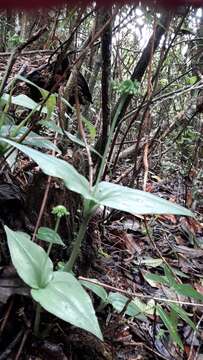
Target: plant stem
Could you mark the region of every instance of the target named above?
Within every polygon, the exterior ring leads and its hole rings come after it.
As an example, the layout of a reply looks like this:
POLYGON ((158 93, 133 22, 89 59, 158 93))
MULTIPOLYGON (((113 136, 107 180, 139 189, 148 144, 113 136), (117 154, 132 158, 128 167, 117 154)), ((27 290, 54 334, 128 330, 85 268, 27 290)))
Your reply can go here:
MULTIPOLYGON (((68 261, 65 265, 64 267, 64 271, 71 272, 78 256, 80 251, 82 241, 86 232, 89 220, 90 220, 91 214, 90 208, 87 201, 84 205, 84 213, 85 213, 83 221, 80 226, 78 234, 75 241, 71 255, 68 261), (88 207, 85 209, 86 205, 88 207)), ((122 105, 122 102, 119 106, 113 119, 108 138, 104 153, 99 171, 96 182, 95 187, 95 191, 102 177, 109 148, 112 138, 113 134, 116 124, 122 105)))
POLYGON ((38 302, 37 304, 35 316, 34 329, 34 333, 37 337, 39 333, 39 327, 41 315, 41 306, 38 302))
MULTIPOLYGON (((58 231, 58 229, 60 222, 61 218, 59 217, 57 217, 55 226, 54 230, 57 234, 58 231)), ((50 243, 47 251, 47 257, 46 261, 47 261, 51 251, 53 244, 54 243, 50 243)), ((45 264, 46 266, 46 263, 45 264)))
POLYGON ((74 243, 72 252, 68 261, 65 265, 64 267, 64 271, 66 271, 71 272, 75 263, 76 260, 80 252, 81 244, 87 229, 88 223, 90 219, 90 214, 86 214, 81 224, 80 225, 79 231, 77 235, 76 239, 74 243))

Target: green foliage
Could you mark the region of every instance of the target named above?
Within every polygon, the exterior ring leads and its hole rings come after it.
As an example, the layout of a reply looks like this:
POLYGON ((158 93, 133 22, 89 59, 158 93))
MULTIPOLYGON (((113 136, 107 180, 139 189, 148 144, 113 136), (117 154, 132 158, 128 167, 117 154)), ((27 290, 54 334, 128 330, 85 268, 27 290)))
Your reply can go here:
MULTIPOLYGON (((10 95, 5 93, 2 96, 1 101, 5 103, 5 104, 9 102, 14 105, 22 107, 27 109, 34 110, 38 111, 40 108, 39 104, 34 101, 26 95, 22 94, 10 97, 10 95)), ((43 107, 41 111, 43 113, 47 114, 47 110, 46 107, 43 107)))
POLYGON ((40 240, 42 240, 48 242, 52 244, 56 244, 64 246, 65 245, 62 240, 58 233, 55 231, 49 228, 45 227, 40 227, 38 230, 37 234, 37 238, 40 240))
POLYGON ((107 304, 108 302, 108 295, 105 289, 101 286, 90 282, 85 280, 80 280, 81 284, 90 290, 100 298, 101 298, 103 302, 107 304))
POLYGON ((80 194, 86 199, 91 201, 91 207, 102 205, 107 206, 134 214, 172 214, 189 216, 193 216, 191 211, 173 203, 146 192, 141 191, 106 182, 102 182, 91 191, 87 179, 78 173, 76 169, 71 165, 64 161, 25 146, 6 139, 0 138, 1 141, 4 141, 20 150, 33 159, 47 175, 54 176, 63 180, 67 188, 80 194))
POLYGON ((124 80, 120 82, 118 82, 114 81, 113 85, 113 89, 117 91, 120 95, 127 95, 125 94, 134 95, 138 95, 140 92, 140 84, 138 81, 129 79, 128 80, 124 80))
POLYGON ((53 264, 50 258, 48 258, 46 253, 43 248, 42 248, 30 240, 30 236, 24 233, 20 232, 15 232, 5 226, 9 249, 11 256, 12 261, 19 275, 23 280, 26 284, 33 288, 45 287, 49 282, 52 278, 53 274, 53 264))
POLYGON ((17 34, 12 34, 14 35, 10 35, 8 39, 7 44, 8 48, 10 49, 14 48, 22 43, 22 38, 17 34))
POLYGON ((174 342, 183 350, 183 344, 181 339, 179 335, 177 330, 177 326, 176 322, 173 321, 167 312, 164 311, 162 307, 158 304, 156 307, 158 314, 168 330, 171 337, 174 342))
MULTIPOLYGON (((164 265, 164 269, 165 275, 163 276, 151 273, 145 274, 145 279, 150 282, 157 282, 170 287, 171 291, 176 293, 180 295, 195 299, 203 302, 203 295, 198 292, 189 284, 182 284, 178 282, 172 271, 170 267, 164 265)), ((172 316, 169 316, 169 314, 163 310, 163 309, 159 304, 157 307, 158 313, 168 330, 172 339, 182 348, 183 348, 182 342, 178 334, 177 325, 172 316)), ((175 313, 177 317, 181 318, 183 320, 190 326, 191 326, 193 330, 196 328, 194 323, 189 317, 187 312, 179 305, 172 302, 168 302, 168 306, 170 307, 171 311, 175 313)))
POLYGON ((57 205, 59 206, 55 206, 52 210, 52 214, 53 214, 58 218, 62 218, 62 217, 70 215, 69 211, 67 210, 65 206, 61 205, 57 205))
POLYGON ((178 317, 185 321, 193 330, 197 329, 194 323, 189 317, 187 312, 179 305, 172 302, 167 303, 170 309, 170 312, 164 310, 162 305, 157 304, 156 306, 154 300, 151 300, 146 304, 138 298, 134 298, 129 301, 129 298, 124 295, 117 292, 110 292, 109 296, 102 286, 86 281, 82 280, 81 283, 103 300, 104 306, 111 304, 116 311, 121 312, 125 309, 125 311, 123 315, 127 315, 131 317, 134 317, 142 321, 146 321, 146 316, 153 316, 156 310, 167 329, 173 341, 183 349, 183 344, 181 339, 178 333, 177 324, 177 319, 178 317), (129 304, 126 306, 127 302, 129 304))
POLYGON ((186 81, 187 84, 192 86, 193 85, 197 82, 198 79, 197 76, 190 76, 192 77, 188 77, 187 76, 186 81))
POLYGON ((40 304, 45 309, 56 316, 74 325, 91 332, 100 339, 102 339, 102 335, 98 323, 90 298, 82 287, 80 283, 72 274, 59 271, 54 273, 52 261, 40 246, 32 242, 27 234, 19 232, 15 232, 5 226, 9 249, 12 261, 19 275, 31 288, 31 294, 34 300, 40 304))
POLYGON ((45 309, 59 318, 85 330, 90 332, 102 340, 102 334, 100 329, 98 323, 92 303, 90 298, 83 288, 78 280, 70 273, 58 271, 53 273, 53 278, 45 288, 36 289, 32 289, 31 292, 32 297, 45 309))
POLYGON ((145 321, 146 321, 146 316, 144 315, 152 315, 154 312, 155 305, 153 301, 153 299, 151 303, 146 304, 139 299, 137 298, 130 299, 130 302, 128 297, 118 292, 111 292, 107 294, 106 290, 100 285, 90 282, 82 280, 81 282, 83 286, 84 286, 89 289, 99 297, 102 301, 105 307, 107 305, 112 305, 112 306, 116 311, 121 312, 123 311, 124 308, 125 310, 123 315, 127 315, 131 317, 134 317, 140 320, 145 321), (126 308, 126 309, 125 308, 126 305, 128 301, 129 302, 126 308))
POLYGON ((98 186, 95 192, 95 201, 102 205, 110 207, 115 209, 124 211, 128 212, 132 214, 157 214, 170 213, 180 215, 192 216, 192 213, 188 210, 180 206, 165 200, 149 193, 110 183, 106 182, 101 182, 98 186))
MULTIPOLYGON (((81 285, 74 277, 71 272, 80 250, 81 243, 84 237, 90 217, 95 208, 100 205, 107 206, 134 214, 161 214, 170 213, 180 215, 193 216, 190 211, 182 207, 153 195, 145 192, 105 182, 101 182, 91 189, 86 178, 79 174, 74 167, 64 161, 4 138, 0 140, 19 149, 32 158, 42 169, 48 175, 57 177, 63 180, 67 188, 80 194, 85 199, 84 206, 84 219, 81 225, 69 260, 63 269, 69 270, 67 273, 63 271, 53 272, 53 265, 48 255, 53 243, 57 243, 62 244, 61 238, 56 234, 61 215, 65 215, 63 206, 57 207, 54 212, 58 218, 56 225, 55 231, 45 228, 38 229, 38 237, 51 243, 47 254, 37 245, 31 242, 27 235, 13 232, 6 227, 9 249, 11 253, 12 261, 22 279, 32 288, 31 293, 33 297, 43 308, 61 318, 73 324, 91 332, 101 339, 102 337, 90 299, 83 289, 81 285), (16 253, 20 255, 15 256, 16 253), (46 270, 44 273, 44 266, 46 270)), ((118 310, 122 310, 128 300, 125 296, 118 294, 110 294, 106 299, 106 293, 97 287, 95 291, 102 299, 106 303, 110 303, 118 310)), ((145 319, 144 313, 151 311, 144 303, 137 299, 132 299, 128 305, 125 311, 127 315, 145 319)), ((175 288, 178 284, 171 280, 172 276, 170 270, 165 269, 165 274, 164 281, 175 288)), ((172 333, 172 326, 166 315, 160 309, 160 316, 172 333)), ((175 331, 173 327, 173 336, 180 346, 180 343, 175 331)))
POLYGON ((28 156, 32 158, 41 168, 45 174, 58 178, 62 179, 67 187, 68 188, 73 191, 80 194, 85 198, 89 198, 90 196, 89 186, 88 182, 85 177, 84 177, 77 172, 73 166, 62 160, 30 148, 24 145, 21 145, 7 139, 1 139, 0 140, 4 141, 9 144, 24 152, 28 156))

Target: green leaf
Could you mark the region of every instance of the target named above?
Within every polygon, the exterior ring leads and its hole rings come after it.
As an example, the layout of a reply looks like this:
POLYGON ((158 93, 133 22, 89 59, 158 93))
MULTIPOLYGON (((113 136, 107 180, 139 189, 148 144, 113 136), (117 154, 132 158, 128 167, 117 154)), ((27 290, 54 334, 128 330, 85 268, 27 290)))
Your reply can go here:
POLYGON ((37 234, 37 238, 41 240, 45 241, 49 243, 61 245, 65 246, 65 245, 62 240, 58 233, 51 229, 46 227, 40 227, 38 230, 37 234))
POLYGON ((164 264, 164 266, 163 266, 166 279, 167 279, 168 283, 169 286, 171 287, 175 286, 173 285, 176 284, 176 280, 175 277, 170 268, 168 265, 164 264))
MULTIPOLYGON (((110 292, 108 297, 108 301, 113 307, 115 309, 119 312, 121 312, 124 308, 126 304, 126 303, 129 299, 125 296, 124 295, 117 292, 113 293, 114 292, 110 292)), ((132 300, 128 305, 125 311, 125 315, 131 316, 132 317, 136 317, 136 318, 141 320, 142 321, 146 321, 147 319, 143 314, 143 307, 142 307, 135 302, 137 301, 132 300)))
POLYGON ((58 147, 49 140, 44 138, 44 137, 34 134, 36 133, 31 132, 26 138, 23 142, 23 144, 30 146, 38 147, 40 149, 46 149, 50 151, 54 151, 53 150, 58 153, 61 154, 61 152, 58 147))
POLYGON ((44 309, 53 314, 59 318, 70 323, 75 326, 79 327, 90 332, 102 340, 103 339, 102 335, 95 313, 91 300, 89 296, 83 288, 78 280, 70 273, 63 272, 59 271, 60 272, 54 272, 53 278, 45 288, 31 291, 31 294, 35 301, 37 301, 44 309))
POLYGON ((26 284, 33 288, 39 288, 47 285, 48 282, 52 279, 53 273, 53 264, 51 260, 47 255, 43 248, 31 241, 29 236, 25 233, 13 231, 6 226, 4 226, 7 237, 9 250, 11 256, 12 262, 17 271, 19 275, 23 280, 26 284))
POLYGON ((92 141, 95 139, 96 135, 96 129, 92 123, 83 116, 82 115, 82 120, 86 127, 89 133, 90 137, 92 141))
MULTIPOLYGON (((34 101, 26 95, 22 94, 15 96, 11 96, 11 98, 9 94, 3 94, 2 96, 2 100, 6 102, 10 102, 14 105, 20 106, 32 110, 36 109, 37 112, 40 108, 40 106, 34 101)), ((44 106, 42 109, 42 113, 47 113, 47 110, 44 106)))
POLYGON ((150 193, 126 187, 119 185, 106 182, 100 182, 94 191, 95 201, 100 204, 106 206, 119 210, 128 212, 132 214, 172 214, 190 216, 194 216, 191 211, 183 207, 161 198, 150 193))
POLYGON ((190 276, 184 273, 178 269, 171 266, 169 267, 171 268, 173 273, 180 277, 185 278, 190 278, 190 276))
POLYGON ((15 147, 24 153, 35 161, 39 166, 45 174, 59 178, 63 180, 67 188, 80 194, 87 199, 92 199, 92 195, 89 189, 89 184, 86 178, 79 174, 74 167, 63 160, 57 158, 50 155, 45 154, 31 148, 27 146, 19 144, 13 141, 4 138, 0 138, 0 141, 4 141, 9 144, 15 147))
MULTIPOLYGON (((25 139, 22 143, 26 145, 31 145, 40 148, 49 150, 53 150, 59 153, 61 153, 61 152, 58 147, 49 140, 42 136, 32 131, 28 134, 27 134, 25 139)), ((0 131, 0 136, 8 138, 17 140, 21 138, 22 135, 26 134, 26 133, 28 129, 27 127, 21 127, 19 130, 18 126, 14 125, 3 125, 0 131)))
POLYGON ((190 76, 192 77, 188 77, 186 80, 189 85, 194 85, 198 80, 197 76, 190 76))
POLYGON ((183 344, 179 335, 177 331, 177 328, 175 322, 172 321, 172 320, 162 308, 158 303, 157 307, 157 311, 161 319, 168 330, 171 337, 176 344, 180 346, 181 349, 184 349, 183 344))
POLYGON ((179 284, 177 283, 173 285, 173 288, 178 294, 189 297, 202 301, 203 301, 203 295, 195 290, 190 284, 179 284))
POLYGON ((173 311, 177 314, 189 325, 190 325, 193 330, 197 329, 196 328, 196 325, 194 323, 189 317, 187 313, 183 308, 178 305, 173 303, 169 303, 170 306, 173 311))
POLYGON ((46 120, 48 120, 52 117, 51 116, 55 109, 56 105, 56 95, 54 94, 50 94, 49 91, 48 91, 44 89, 41 88, 39 89, 43 98, 43 100, 47 99, 45 103, 47 110, 47 116, 46 120))
POLYGON ((108 298, 108 295, 106 291, 102 286, 95 284, 92 283, 85 280, 80 280, 80 283, 84 286, 90 290, 99 297, 105 302, 107 302, 108 298))
POLYGON ((168 285, 168 281, 166 277, 166 276, 159 275, 150 273, 146 273, 144 276, 144 277, 148 282, 148 280, 156 283, 160 283, 166 285, 168 285))

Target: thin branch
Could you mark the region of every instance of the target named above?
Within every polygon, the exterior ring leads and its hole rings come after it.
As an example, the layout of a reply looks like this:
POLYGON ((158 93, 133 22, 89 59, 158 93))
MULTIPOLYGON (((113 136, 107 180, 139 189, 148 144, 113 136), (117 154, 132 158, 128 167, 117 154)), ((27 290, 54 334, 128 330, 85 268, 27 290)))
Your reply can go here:
POLYGON ((137 297, 145 300, 149 300, 153 299, 154 301, 168 303, 172 303, 180 305, 190 306, 199 307, 203 307, 203 304, 201 303, 194 303, 176 300, 172 299, 155 297, 152 295, 146 295, 135 292, 130 292, 126 290, 121 289, 98 281, 94 279, 84 278, 86 277, 80 276, 77 279, 89 282, 93 284, 101 286, 109 290, 119 292, 127 296, 128 297, 137 297))

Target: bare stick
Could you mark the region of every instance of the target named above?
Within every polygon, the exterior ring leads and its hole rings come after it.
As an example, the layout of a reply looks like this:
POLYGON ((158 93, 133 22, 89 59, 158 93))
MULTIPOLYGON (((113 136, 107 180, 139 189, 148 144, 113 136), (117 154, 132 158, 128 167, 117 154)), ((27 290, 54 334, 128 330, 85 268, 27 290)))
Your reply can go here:
POLYGON ((201 303, 194 303, 182 301, 171 299, 155 297, 152 295, 145 295, 140 293, 134 292, 129 292, 129 291, 118 288, 112 286, 98 281, 94 279, 84 278, 86 277, 80 276, 78 278, 79 280, 83 280, 96 285, 99 285, 107 289, 112 291, 116 291, 126 295, 128 297, 137 297, 142 299, 149 300, 153 299, 154 301, 168 303, 172 303, 180 305, 192 306, 199 307, 203 307, 203 304, 201 303))

